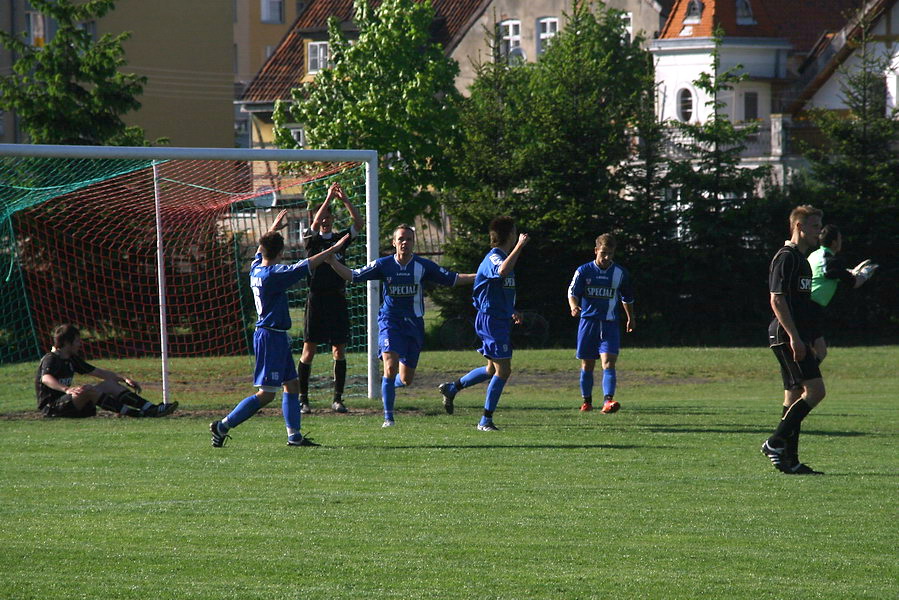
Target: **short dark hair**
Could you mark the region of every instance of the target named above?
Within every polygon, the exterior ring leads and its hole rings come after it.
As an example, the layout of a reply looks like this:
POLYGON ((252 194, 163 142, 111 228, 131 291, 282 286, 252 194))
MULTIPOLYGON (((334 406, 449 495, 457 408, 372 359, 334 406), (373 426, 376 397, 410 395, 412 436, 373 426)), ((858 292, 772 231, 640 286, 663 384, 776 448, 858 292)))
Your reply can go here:
POLYGON ((614 250, 617 246, 617 241, 614 235, 610 233, 604 233, 596 238, 595 243, 596 248, 603 246, 607 246, 614 250))
POLYGON ((263 257, 270 260, 276 259, 280 254, 284 247, 284 239, 280 232, 274 231, 269 231, 262 236, 259 243, 263 250, 263 257))
POLYGON ((830 247, 840 236, 840 231, 837 225, 829 224, 823 227, 819 235, 819 244, 826 247, 830 247))
POLYGON ((510 216, 498 216, 491 220, 488 228, 491 246, 499 246, 505 244, 512 233, 515 229, 515 220, 510 216))
POLYGON ((395 237, 396 232, 400 230, 408 230, 412 232, 414 238, 416 234, 414 227, 406 223, 402 223, 395 228, 391 237, 395 237))
POLYGON ((59 348, 66 344, 74 342, 74 340, 80 336, 80 330, 74 325, 70 323, 65 323, 54 328, 52 333, 53 345, 55 348, 59 348))

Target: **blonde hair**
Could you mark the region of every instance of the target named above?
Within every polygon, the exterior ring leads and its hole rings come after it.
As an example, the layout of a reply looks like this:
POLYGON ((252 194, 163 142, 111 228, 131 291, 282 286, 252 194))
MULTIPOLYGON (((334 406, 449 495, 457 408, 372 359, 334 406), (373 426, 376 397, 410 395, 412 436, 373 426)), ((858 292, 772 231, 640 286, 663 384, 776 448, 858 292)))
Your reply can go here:
POLYGON ((604 233, 596 238, 595 243, 596 249, 602 246, 606 246, 613 250, 617 247, 617 241, 614 235, 610 233, 604 233))
POLYGON ((810 216, 815 216, 823 217, 823 211, 811 205, 799 205, 792 210, 789 218, 790 232, 792 232, 796 224, 802 222, 804 223, 810 216))

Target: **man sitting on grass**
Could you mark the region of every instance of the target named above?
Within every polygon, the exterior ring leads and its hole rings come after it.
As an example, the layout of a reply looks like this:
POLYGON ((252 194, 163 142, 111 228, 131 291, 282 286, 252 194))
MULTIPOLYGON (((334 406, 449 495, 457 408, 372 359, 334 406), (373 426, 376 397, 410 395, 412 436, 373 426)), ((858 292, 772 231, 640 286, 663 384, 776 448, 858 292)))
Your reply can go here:
POLYGON ((154 404, 138 395, 142 389, 137 382, 112 371, 98 368, 86 362, 81 356, 82 343, 79 329, 71 324, 62 324, 53 330, 53 349, 42 358, 35 379, 35 385, 38 408, 45 417, 82 418, 96 416, 96 406, 125 416, 138 417, 164 417, 176 410, 178 403, 154 404), (95 385, 73 385, 75 372, 99 378, 101 382, 95 385), (133 391, 119 384, 128 385, 133 391))

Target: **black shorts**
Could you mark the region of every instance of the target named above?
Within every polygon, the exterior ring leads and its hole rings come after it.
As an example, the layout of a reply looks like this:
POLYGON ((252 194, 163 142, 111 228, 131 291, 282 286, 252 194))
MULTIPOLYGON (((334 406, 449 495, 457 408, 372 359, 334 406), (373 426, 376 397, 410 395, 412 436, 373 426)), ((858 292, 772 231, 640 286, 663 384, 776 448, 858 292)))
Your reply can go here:
POLYGON ((795 361, 789 344, 778 344, 771 347, 780 365, 785 390, 791 390, 802 386, 804 381, 815 379, 822 377, 818 360, 812 351, 811 345, 806 342, 806 353, 804 359, 799 362, 795 361))
POLYGON ((45 405, 41 410, 44 416, 50 418, 86 418, 95 416, 97 414, 96 407, 93 403, 88 402, 83 408, 79 409, 75 404, 70 394, 66 394, 45 405))
POLYGON ((346 344, 349 340, 349 317, 346 296, 342 293, 330 293, 324 294, 310 292, 307 299, 304 321, 304 342, 319 344, 327 343, 333 345, 346 344))

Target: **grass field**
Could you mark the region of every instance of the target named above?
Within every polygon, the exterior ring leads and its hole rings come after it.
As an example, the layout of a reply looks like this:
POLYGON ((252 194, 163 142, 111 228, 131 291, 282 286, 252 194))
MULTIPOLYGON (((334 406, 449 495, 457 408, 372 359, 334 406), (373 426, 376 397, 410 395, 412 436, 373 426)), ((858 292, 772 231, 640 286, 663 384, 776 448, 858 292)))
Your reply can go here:
MULTIPOLYGON (((377 401, 351 397, 348 416, 319 411, 303 421, 322 448, 287 448, 282 419, 271 409, 237 428, 225 449, 211 449, 207 425, 249 393, 247 357, 184 361, 181 370, 220 373, 219 384, 192 390, 187 376, 175 390, 184 410, 169 419, 141 420, 98 418, 79 422, 33 419, 33 365, 0 366, 0 599, 122 598, 223 599, 378 598, 800 598, 899 598, 899 404, 899 347, 833 348, 824 368, 829 395, 803 424, 802 458, 826 476, 792 477, 776 473, 758 449, 780 415, 781 389, 774 359, 766 349, 625 349, 619 362, 619 414, 578 413, 577 366, 570 350, 516 352, 513 375, 494 418, 501 432, 476 432, 484 386, 458 395, 456 415, 444 415, 434 385, 479 364, 475 352, 425 352, 415 386, 397 392, 398 427, 382 430, 377 401)), ((97 361, 146 382, 157 378, 155 362, 97 361)), ((317 358, 316 370, 327 369, 326 357, 317 358)))

